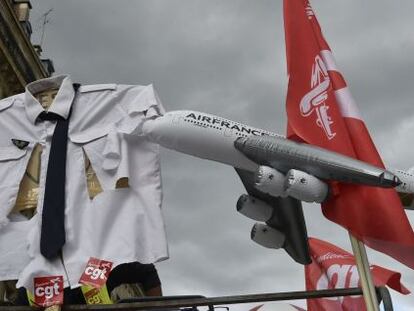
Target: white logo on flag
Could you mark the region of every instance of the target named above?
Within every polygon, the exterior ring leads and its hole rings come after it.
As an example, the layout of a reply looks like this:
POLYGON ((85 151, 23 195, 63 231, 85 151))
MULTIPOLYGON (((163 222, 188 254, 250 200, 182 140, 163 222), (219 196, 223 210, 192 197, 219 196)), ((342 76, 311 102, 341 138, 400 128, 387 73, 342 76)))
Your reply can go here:
POLYGON ((311 90, 302 99, 300 103, 300 112, 303 117, 307 117, 312 114, 313 111, 316 111, 317 118, 316 119, 316 124, 321 127, 329 140, 333 139, 335 137, 336 133, 332 131, 331 126, 333 122, 328 114, 329 107, 325 103, 328 98, 328 93, 327 91, 330 85, 330 81, 327 69, 321 57, 318 54, 312 67, 311 84, 311 90))
MULTIPOLYGON (((359 283, 359 276, 356 265, 345 265, 333 264, 327 269, 325 273, 321 275, 318 281, 316 286, 317 290, 324 290, 332 288, 334 289, 358 287, 359 283)), ((324 299, 333 300, 337 300, 338 298, 335 297, 329 298, 328 297, 324 299)), ((344 297, 340 297, 339 299, 341 303, 342 303, 344 297)), ((351 298, 360 298, 357 296, 351 296, 351 298)))
POLYGON ((305 10, 306 14, 308 17, 308 19, 313 19, 311 18, 315 15, 313 10, 309 2, 307 2, 305 10))

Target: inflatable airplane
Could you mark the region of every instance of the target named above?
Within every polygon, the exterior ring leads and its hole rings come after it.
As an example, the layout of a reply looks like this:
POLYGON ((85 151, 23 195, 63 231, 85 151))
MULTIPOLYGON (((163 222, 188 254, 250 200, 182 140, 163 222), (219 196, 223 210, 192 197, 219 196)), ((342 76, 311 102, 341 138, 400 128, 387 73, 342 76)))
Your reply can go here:
POLYGON ((192 111, 171 111, 160 117, 150 120, 143 124, 143 133, 151 140, 167 148, 202 158, 220 162, 234 166, 249 194, 240 197, 237 203, 238 211, 251 219, 265 223, 255 223, 251 235, 253 240, 263 246, 271 248, 284 248, 297 262, 305 264, 310 262, 307 245, 307 235, 302 210, 301 201, 321 203, 329 197, 329 186, 322 180, 329 180, 388 188, 394 187, 398 192, 412 195, 414 191, 414 169, 407 171, 382 169, 361 161, 318 147, 289 140, 279 135, 209 114, 192 111))

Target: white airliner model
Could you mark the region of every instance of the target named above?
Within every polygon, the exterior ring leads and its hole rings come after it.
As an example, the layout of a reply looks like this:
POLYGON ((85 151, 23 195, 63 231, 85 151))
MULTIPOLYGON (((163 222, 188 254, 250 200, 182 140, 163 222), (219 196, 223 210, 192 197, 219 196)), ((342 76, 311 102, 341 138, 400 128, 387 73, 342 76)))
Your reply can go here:
POLYGON ((199 112, 183 110, 169 112, 162 116, 143 123, 143 133, 151 140, 167 148, 202 158, 220 162, 234 166, 249 194, 240 196, 237 205, 238 211, 248 217, 267 224, 257 223, 253 227, 251 236, 254 241, 266 247, 275 248, 285 248, 291 257, 299 263, 305 264, 310 262, 307 243, 307 233, 302 210, 301 201, 321 203, 329 197, 329 186, 323 180, 332 180, 388 188, 394 187, 398 192, 409 194, 411 203, 414 190, 414 168, 408 171, 383 169, 355 159, 318 147, 289 140, 279 135, 216 116, 199 112))

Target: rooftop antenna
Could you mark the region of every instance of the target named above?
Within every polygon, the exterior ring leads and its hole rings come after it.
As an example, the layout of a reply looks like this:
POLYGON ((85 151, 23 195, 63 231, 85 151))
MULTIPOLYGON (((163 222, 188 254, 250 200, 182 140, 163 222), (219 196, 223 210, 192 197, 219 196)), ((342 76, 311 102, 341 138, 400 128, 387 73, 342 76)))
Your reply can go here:
POLYGON ((44 39, 45 33, 46 25, 50 23, 51 19, 49 15, 52 13, 53 9, 54 8, 51 8, 41 16, 42 22, 42 31, 41 35, 40 46, 43 46, 44 39))

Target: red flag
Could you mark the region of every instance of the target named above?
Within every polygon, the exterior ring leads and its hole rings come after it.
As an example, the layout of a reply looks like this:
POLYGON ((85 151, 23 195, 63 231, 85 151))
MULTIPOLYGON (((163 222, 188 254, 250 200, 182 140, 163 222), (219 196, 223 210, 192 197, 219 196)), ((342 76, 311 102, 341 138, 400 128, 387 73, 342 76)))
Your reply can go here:
MULTIPOLYGON (((384 166, 345 82, 336 65, 329 47, 322 35, 316 16, 307 0, 284 0, 284 15, 289 81, 287 98, 288 138, 296 139, 350 156, 380 167, 384 166)), ((349 230, 353 235, 372 248, 385 253, 414 269, 414 233, 395 190, 341 183, 332 183, 334 195, 322 205, 323 214, 329 219, 349 230)))
MULTIPOLYGON (((316 290, 360 287, 359 277, 354 257, 349 253, 331 244, 321 240, 313 238, 309 238, 310 250, 312 260, 312 264, 305 266, 306 290, 316 290)), ((307 302, 308 311, 321 310, 337 311, 352 310, 366 310, 364 301, 362 296, 349 296, 345 297, 338 297, 314 299, 309 299, 307 302)), ((400 283, 401 274, 375 265, 371 265, 371 272, 375 286, 387 286, 405 295, 411 292, 400 283)))

